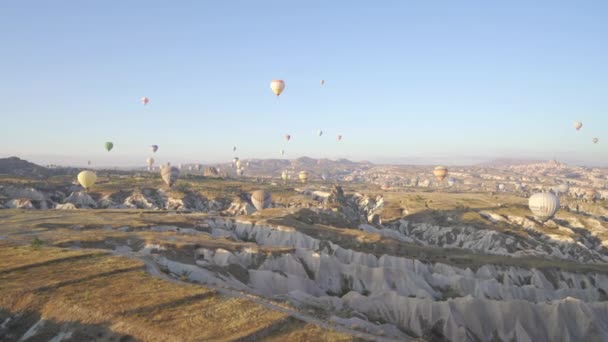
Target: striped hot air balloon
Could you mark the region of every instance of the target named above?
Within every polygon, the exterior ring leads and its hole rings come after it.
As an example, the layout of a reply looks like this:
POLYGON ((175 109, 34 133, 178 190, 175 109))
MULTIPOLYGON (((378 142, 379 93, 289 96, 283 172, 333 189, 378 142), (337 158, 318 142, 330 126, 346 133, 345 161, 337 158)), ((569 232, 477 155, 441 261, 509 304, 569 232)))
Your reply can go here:
POLYGON ((535 216, 539 218, 543 222, 547 221, 555 215, 560 206, 560 202, 558 197, 552 193, 548 192, 538 193, 532 195, 529 199, 529 208, 535 216))
POLYGON ((178 168, 170 166, 171 165, 168 165, 161 167, 161 177, 166 184, 170 187, 172 187, 178 179, 180 174, 180 170, 178 168))
POLYGON ((251 193, 251 201, 255 208, 259 211, 269 207, 271 203, 271 194, 268 192, 264 190, 258 190, 251 193))

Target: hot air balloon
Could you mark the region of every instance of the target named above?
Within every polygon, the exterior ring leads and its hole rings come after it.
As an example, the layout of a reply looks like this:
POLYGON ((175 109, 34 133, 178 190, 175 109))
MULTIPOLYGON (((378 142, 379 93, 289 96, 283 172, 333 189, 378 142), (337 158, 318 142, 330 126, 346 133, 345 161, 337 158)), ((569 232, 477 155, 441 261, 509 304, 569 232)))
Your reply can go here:
POLYGON ((287 171, 283 171, 281 174, 281 176, 282 180, 287 181, 289 179, 289 175, 287 171))
POLYGON ((158 149, 158 145, 151 145, 150 147, 152 152, 155 153, 156 153, 158 149))
POLYGON ((322 87, 325 83, 325 80, 320 80, 320 84, 322 87))
POLYGON ((281 155, 283 156, 285 154, 285 150, 280 150, 281 155))
POLYGON ((147 161, 148 169, 151 170, 152 170, 152 167, 154 163, 154 159, 152 158, 147 158, 146 163, 147 161))
POLYGON ((433 174, 437 180, 441 182, 447 175, 448 174, 448 170, 446 167, 440 166, 434 167, 433 174))
POLYGON ((342 135, 338 135, 337 137, 337 141, 341 141, 342 139, 342 135))
POLYGON ((322 136, 323 135, 323 131, 322 130, 318 130, 318 136, 322 136))
POLYGON ((233 151, 234 153, 237 149, 237 147, 235 146, 233 146, 233 151))
POLYGON ((557 189, 561 194, 565 194, 569 192, 569 184, 567 183, 563 183, 558 185, 557 189))
POLYGON ((259 211, 260 211, 270 206, 271 202, 271 194, 268 192, 264 190, 258 190, 251 193, 251 201, 255 208, 259 211))
POLYGON ((235 163, 235 165, 237 169, 241 169, 241 160, 237 160, 235 163))
POLYGON ((91 165, 91 161, 90 160, 86 163, 89 165, 91 165))
POLYGON ((170 166, 170 164, 165 165, 167 166, 162 166, 160 170, 161 173, 161 177, 166 184, 170 187, 172 187, 175 183, 179 177, 180 173, 180 171, 178 168, 170 166))
POLYGON ((498 184, 498 190, 503 191, 505 190, 505 185, 501 183, 502 184, 498 184))
POLYGON ((144 106, 148 104, 149 102, 149 98, 145 97, 142 97, 140 100, 140 101, 144 106))
POLYGON ((574 127, 577 131, 581 129, 583 125, 582 122, 577 121, 575 122, 574 123, 574 127))
POLYGON ((276 96, 278 97, 283 91, 285 87, 285 82, 282 80, 272 80, 270 85, 271 89, 276 96))
POLYGON ((303 183, 307 182, 309 176, 307 171, 300 171, 299 175, 298 176, 301 182, 303 183))
POLYGON ((105 144, 105 148, 108 152, 112 150, 114 145, 113 144, 112 142, 106 142, 105 144))
POLYGON ((543 222, 547 221, 548 219, 552 218, 559 208, 560 204, 559 198, 553 194, 549 192, 542 193, 537 193, 532 195, 529 199, 529 208, 535 216, 539 218, 543 222))
POLYGON ((596 138, 593 138, 592 140, 594 144, 596 144, 600 141, 599 140, 596 136, 596 138))
POLYGON ((288 133, 286 136, 285 134, 285 139, 287 142, 290 141, 291 137, 288 133))
POLYGON ((77 177, 78 181, 82 187, 86 190, 87 190, 95 184, 97 177, 95 173, 91 171, 85 170, 87 171, 81 171, 78 175, 77 177))

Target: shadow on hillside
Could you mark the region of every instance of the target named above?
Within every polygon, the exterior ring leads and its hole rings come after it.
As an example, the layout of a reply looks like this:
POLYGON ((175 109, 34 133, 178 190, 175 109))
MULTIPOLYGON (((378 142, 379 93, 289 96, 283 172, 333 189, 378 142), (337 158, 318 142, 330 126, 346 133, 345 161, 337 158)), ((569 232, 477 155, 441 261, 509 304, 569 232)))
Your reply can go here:
POLYGON ((78 322, 59 322, 52 320, 41 320, 41 313, 29 311, 21 312, 12 312, 5 309, 0 309, 0 340, 8 342, 24 340, 29 341, 49 341, 55 339, 63 341, 103 341, 124 342, 137 341, 132 336, 120 334, 113 331, 105 324, 86 324, 78 322))

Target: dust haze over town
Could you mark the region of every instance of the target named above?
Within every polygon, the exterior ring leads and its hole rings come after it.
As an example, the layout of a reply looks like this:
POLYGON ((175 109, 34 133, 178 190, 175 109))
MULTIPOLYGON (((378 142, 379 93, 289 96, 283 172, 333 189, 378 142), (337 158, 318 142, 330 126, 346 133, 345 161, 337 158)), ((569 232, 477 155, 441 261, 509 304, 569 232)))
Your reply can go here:
POLYGON ((78 3, 33 2, 0 4, 0 94, 0 341, 608 341, 608 136, 607 66, 608 4, 597 0, 583 4, 515 1, 498 5, 470 0, 458 3, 312 1, 298 4, 284 1, 78 3))

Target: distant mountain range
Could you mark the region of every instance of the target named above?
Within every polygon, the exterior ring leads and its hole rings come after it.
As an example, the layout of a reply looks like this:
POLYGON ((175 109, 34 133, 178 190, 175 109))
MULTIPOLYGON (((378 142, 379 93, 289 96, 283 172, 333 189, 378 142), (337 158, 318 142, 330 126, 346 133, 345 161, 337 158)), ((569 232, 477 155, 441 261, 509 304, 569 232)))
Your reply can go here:
POLYGON ((53 171, 47 168, 21 159, 17 157, 1 158, 0 161, 0 174, 16 176, 39 177, 45 177, 50 175, 54 173, 53 171))

